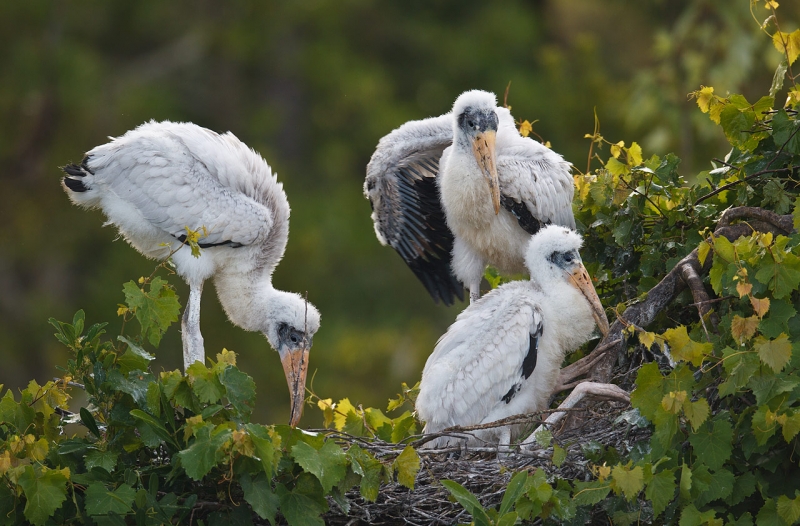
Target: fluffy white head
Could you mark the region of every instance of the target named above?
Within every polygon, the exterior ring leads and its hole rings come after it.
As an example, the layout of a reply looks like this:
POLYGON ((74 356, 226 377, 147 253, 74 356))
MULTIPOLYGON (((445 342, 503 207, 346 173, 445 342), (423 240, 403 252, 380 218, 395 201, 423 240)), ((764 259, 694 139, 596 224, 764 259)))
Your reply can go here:
POLYGON ((456 117, 464 112, 467 108, 480 109, 494 109, 497 105, 496 96, 492 93, 480 90, 471 90, 461 94, 454 103, 452 114, 456 117))
POLYGON ((525 261, 530 272, 531 280, 546 281, 555 270, 550 258, 553 253, 560 252, 578 251, 582 245, 582 239, 575 231, 559 225, 548 225, 543 228, 532 237, 526 252, 525 261))
POLYGON ((283 353, 291 342, 285 340, 287 336, 291 336, 292 332, 304 333, 310 342, 320 326, 321 315, 315 306, 308 302, 297 293, 274 290, 269 296, 265 327, 263 331, 273 348, 283 355, 283 353))

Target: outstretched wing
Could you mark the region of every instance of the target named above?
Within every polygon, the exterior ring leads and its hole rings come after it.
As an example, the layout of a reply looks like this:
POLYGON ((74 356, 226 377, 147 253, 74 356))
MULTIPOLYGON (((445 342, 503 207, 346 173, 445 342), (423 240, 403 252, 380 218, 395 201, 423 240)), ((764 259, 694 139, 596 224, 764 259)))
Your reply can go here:
POLYGON ((441 338, 425 366, 416 407, 421 419, 427 422, 426 432, 434 432, 455 425, 478 425, 498 407, 510 403, 536 368, 538 346, 543 328, 542 314, 526 294, 515 293, 514 289, 522 291, 528 282, 515 282, 504 285, 502 294, 496 289, 483 297, 460 314, 456 321, 441 338))
POLYGON ((574 193, 574 183, 569 164, 558 154, 541 144, 531 139, 522 137, 515 131, 503 130, 498 134, 497 145, 497 167, 501 192, 501 204, 516 217, 521 227, 531 235, 536 233, 541 226, 552 223, 575 229, 575 222, 571 204, 574 193))
POLYGON ((453 235, 447 226, 436 180, 442 153, 452 143, 452 117, 448 115, 407 123, 381 139, 368 165, 364 189, 365 196, 369 199, 373 210, 372 217, 378 239, 396 250, 435 300, 452 306, 455 297, 463 301, 463 287, 454 276, 451 269, 451 254, 453 246, 453 235))

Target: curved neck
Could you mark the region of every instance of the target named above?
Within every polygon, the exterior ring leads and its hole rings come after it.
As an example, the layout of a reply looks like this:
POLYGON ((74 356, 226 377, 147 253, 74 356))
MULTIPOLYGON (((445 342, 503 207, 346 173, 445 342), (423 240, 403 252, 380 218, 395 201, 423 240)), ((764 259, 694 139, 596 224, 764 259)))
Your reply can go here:
POLYGON ((269 276, 252 273, 246 274, 235 274, 220 272, 214 276, 215 286, 219 300, 230 321, 235 325, 249 331, 267 332, 266 322, 270 311, 271 300, 278 292, 272 285, 269 276))

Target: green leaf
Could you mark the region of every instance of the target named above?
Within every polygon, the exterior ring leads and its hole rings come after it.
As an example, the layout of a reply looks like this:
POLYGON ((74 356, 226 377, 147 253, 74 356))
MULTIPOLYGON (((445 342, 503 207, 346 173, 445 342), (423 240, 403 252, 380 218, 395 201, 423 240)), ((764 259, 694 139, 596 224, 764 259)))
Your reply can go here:
POLYGON ((575 481, 575 492, 573 496, 576 505, 581 506, 592 506, 604 500, 611 490, 610 484, 606 481, 598 481, 585 482, 579 481, 575 481))
POLYGON ((177 448, 178 445, 175 439, 162 423, 149 414, 139 409, 135 409, 130 411, 131 416, 148 425, 151 429, 159 438, 177 448))
POLYGON ((307 472, 316 476, 322 486, 325 493, 329 493, 333 486, 339 483, 346 476, 347 459, 343 450, 333 440, 327 440, 319 450, 304 442, 298 442, 292 449, 292 458, 307 472))
POLYGON ((726 136, 731 144, 745 150, 752 150, 756 144, 752 144, 750 140, 752 135, 749 132, 755 123, 756 119, 756 115, 754 111, 747 109, 741 110, 733 104, 728 104, 722 110, 720 114, 720 123, 726 136))
POLYGON ((758 445, 764 445, 767 441, 777 430, 777 424, 774 422, 767 422, 767 413, 770 409, 766 406, 760 406, 753 414, 751 426, 758 445))
POLYGON ((400 484, 408 488, 413 490, 416 476, 420 468, 420 458, 416 451, 410 446, 406 446, 399 456, 395 460, 393 464, 393 468, 397 473, 397 479, 400 484))
POLYGON ((776 508, 779 516, 788 524, 794 524, 800 517, 800 496, 793 499, 790 499, 784 495, 781 495, 778 499, 776 508))
POLYGON ((260 473, 252 479, 249 474, 244 474, 239 478, 244 494, 245 501, 249 503, 254 511, 263 519, 267 519, 271 524, 276 525, 276 516, 279 506, 280 499, 277 494, 272 491, 270 481, 264 473, 260 473))
POLYGON ((800 126, 800 122, 794 119, 790 119, 784 109, 779 109, 772 118, 772 133, 774 141, 778 147, 783 147, 785 151, 794 154, 800 153, 800 132, 798 132, 798 126, 800 126))
POLYGON ((215 371, 206 367, 204 364, 196 361, 185 371, 190 385, 194 393, 202 403, 212 404, 218 402, 225 393, 225 391, 215 371))
POLYGON ((716 417, 716 419, 703 426, 701 430, 690 435, 689 440, 698 459, 704 463, 711 469, 715 471, 721 468, 725 461, 729 459, 731 455, 733 447, 732 445, 733 431, 731 423, 725 418, 716 417))
POLYGON ((249 415, 254 409, 256 388, 255 383, 251 377, 234 366, 227 366, 220 376, 221 383, 226 388, 226 396, 236 410, 245 415, 249 415))
POLYGON ((770 305, 770 309, 767 316, 761 320, 758 328, 763 335, 769 338, 774 338, 778 336, 782 333, 790 333, 788 321, 797 314, 797 311, 789 302, 781 300, 773 300, 770 305))
POLYGON ((553 452, 552 461, 555 467, 560 467, 565 460, 567 455, 567 451, 563 448, 556 444, 553 444, 553 452))
POLYGON ((404 439, 416 433, 416 421, 413 415, 410 411, 406 411, 400 416, 396 418, 392 421, 392 425, 391 442, 398 443, 404 439))
POLYGON ((661 406, 661 396, 663 393, 664 378, 655 362, 651 362, 642 366, 638 372, 636 382, 637 387, 631 394, 631 403, 633 407, 637 408, 642 415, 652 422, 654 419, 656 412, 661 406))
POLYGON ((178 298, 173 288, 165 281, 157 275, 149 284, 147 293, 133 281, 124 284, 123 289, 128 307, 133 311, 140 324, 143 336, 149 340, 151 344, 157 348, 164 333, 170 325, 178 320, 180 309, 178 298))
POLYGON ((628 501, 632 501, 644 487, 643 476, 643 470, 641 466, 636 466, 631 469, 627 469, 621 465, 616 465, 612 470, 611 475, 617 489, 626 497, 628 501))
POLYGON ((17 481, 26 498, 26 504, 24 510, 24 517, 36 526, 44 525, 48 518, 52 516, 65 500, 67 491, 67 477, 62 471, 53 469, 37 472, 32 465, 27 465, 17 481))
MULTIPOLYGON (((716 513, 713 509, 702 512, 698 511, 694 504, 690 504, 683 509, 678 526, 698 526, 711 523, 712 520, 716 518, 716 513)), ((721 524, 721 521, 716 523, 721 524)))
POLYGON ((788 254, 781 263, 763 263, 755 276, 758 281, 768 286, 773 292, 775 298, 780 299, 787 297, 800 285, 800 270, 798 270, 798 260, 792 254, 788 254))
POLYGON ((101 438, 101 435, 95 420, 93 416, 86 408, 82 407, 79 412, 81 420, 85 427, 97 438, 101 438))
POLYGON ((11 391, 9 389, 0 401, 0 421, 12 425, 18 434, 25 434, 36 418, 36 413, 34 409, 27 404, 16 402, 11 391))
POLYGON ((441 483, 451 494, 465 509, 469 513, 472 515, 476 526, 488 526, 492 523, 483 507, 475 496, 460 484, 454 481, 448 480, 441 480, 441 483))
POLYGON ((113 471, 116 465, 119 453, 111 451, 92 451, 85 456, 85 464, 87 472, 96 467, 100 467, 110 473, 113 471))
POLYGON ((357 444, 353 444, 347 451, 347 456, 351 463, 352 468, 355 473, 361 476, 360 489, 361 495, 367 500, 371 502, 375 502, 377 498, 384 471, 382 463, 371 456, 362 449, 357 444))
POLYGON ((276 487, 280 505, 280 510, 290 526, 326 526, 321 516, 327 509, 323 506, 315 499, 300 491, 296 488, 291 491, 287 490, 285 486, 281 484, 276 487))
POLYGON ((772 499, 767 499, 764 505, 760 510, 756 518, 756 524, 759 526, 785 526, 784 522, 781 519, 777 511, 776 502, 772 499))
POLYGON ((786 421, 782 427, 782 433, 785 440, 788 444, 800 431, 800 410, 787 417, 786 421))
POLYGON ((656 518, 665 510, 667 506, 673 499, 675 495, 676 484, 674 471, 670 470, 664 470, 653 475, 645 491, 645 495, 653 504, 653 511, 656 518))
POLYGON ((754 346, 761 361, 770 367, 776 373, 780 372, 791 359, 792 353, 792 345, 786 334, 782 334, 773 340, 769 340, 760 336, 755 339, 754 346))
POLYGON ((86 510, 88 514, 93 516, 102 515, 107 515, 110 513, 121 514, 125 514, 131 511, 136 492, 132 487, 126 484, 121 484, 117 489, 112 491, 107 489, 103 483, 96 482, 89 485, 85 493, 86 505, 86 510))
POLYGON ((707 489, 700 494, 694 501, 695 505, 702 507, 709 503, 718 499, 725 499, 732 493, 735 481, 734 473, 725 469, 721 469, 711 475, 710 482, 707 489))
POLYGON ((248 424, 245 426, 254 445, 255 453, 260 460, 267 478, 271 479, 278 462, 279 450, 281 439, 279 435, 270 433, 266 427, 255 424, 248 424))
POLYGON ((681 468, 681 474, 679 486, 680 490, 680 496, 685 500, 691 500, 692 476, 692 472, 690 468, 684 463, 681 468))
POLYGON ((499 510, 499 514, 503 516, 510 511, 512 507, 519 497, 524 491, 528 479, 528 475, 526 471, 522 471, 517 473, 512 477, 507 486, 499 510))
POLYGON ((187 475, 195 481, 201 480, 225 455, 221 448, 230 438, 232 433, 230 429, 221 426, 215 430, 213 425, 209 424, 195 430, 195 439, 192 445, 185 450, 179 452, 178 456, 187 475))

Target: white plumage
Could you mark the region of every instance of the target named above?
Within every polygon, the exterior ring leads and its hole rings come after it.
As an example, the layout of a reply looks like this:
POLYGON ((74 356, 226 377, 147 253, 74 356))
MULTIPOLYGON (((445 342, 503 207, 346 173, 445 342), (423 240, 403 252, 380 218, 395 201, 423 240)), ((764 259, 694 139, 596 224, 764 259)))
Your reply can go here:
POLYGON ((201 255, 195 259, 188 248, 177 250, 173 256, 177 271, 190 285, 190 293, 182 322, 185 367, 205 357, 199 325, 200 297, 204 281, 213 276, 220 301, 232 323, 250 331, 261 331, 280 354, 292 398, 292 425, 301 415, 309 351, 312 339, 320 324, 319 311, 296 294, 277 290, 271 284, 272 274, 283 255, 288 237, 289 205, 282 187, 264 159, 229 132, 221 135, 190 123, 156 122, 151 121, 88 152, 81 165, 66 165, 62 185, 73 202, 87 208, 100 208, 132 246, 149 258, 163 259, 183 244, 187 227, 192 230, 205 229, 208 235, 200 239, 201 255))
MULTIPOLYGON (((504 284, 473 303, 463 311, 438 342, 423 371, 416 407, 420 419, 426 422, 424 433, 434 433, 453 426, 468 426, 491 422, 510 416, 545 409, 559 377, 560 366, 565 356, 589 339, 596 323, 604 334, 608 331, 608 323, 599 300, 578 254, 582 239, 573 231, 559 226, 546 226, 526 243, 526 264, 532 279, 504 284)), ((474 432, 469 444, 494 443, 508 444, 519 429, 507 426, 474 432)), ((458 438, 442 437, 427 444, 436 447, 458 442, 458 438)))
POLYGON ((528 238, 544 225, 550 223, 575 228, 571 205, 574 187, 569 165, 562 157, 536 141, 521 136, 508 109, 497 106, 495 95, 475 89, 458 96, 450 113, 437 117, 406 123, 380 140, 367 168, 365 192, 373 207, 372 217, 379 240, 397 250, 435 299, 449 304, 463 293, 461 282, 468 287, 473 300, 479 296, 479 284, 488 263, 505 274, 525 273, 524 254, 528 238))

